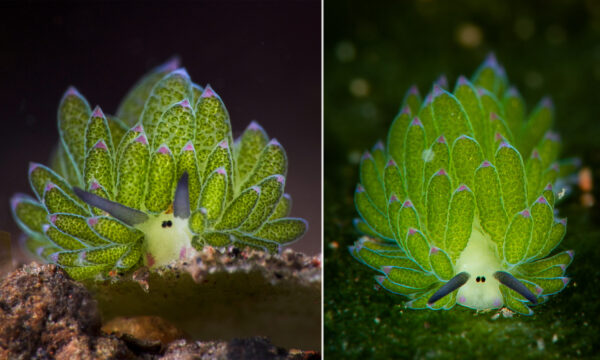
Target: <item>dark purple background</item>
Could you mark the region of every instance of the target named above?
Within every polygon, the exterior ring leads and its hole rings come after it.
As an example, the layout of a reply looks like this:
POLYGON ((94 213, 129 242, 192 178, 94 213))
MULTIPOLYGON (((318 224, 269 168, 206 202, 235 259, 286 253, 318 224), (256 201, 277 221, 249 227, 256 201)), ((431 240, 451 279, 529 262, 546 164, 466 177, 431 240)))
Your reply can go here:
POLYGON ((62 94, 69 85, 75 85, 93 106, 99 104, 107 114, 115 112, 120 100, 139 77, 174 54, 178 54, 194 81, 202 85, 209 83, 224 100, 231 115, 234 137, 238 136, 251 120, 257 120, 271 137, 277 138, 287 150, 289 166, 286 190, 294 199, 292 215, 309 220, 310 231, 292 247, 314 255, 321 250, 321 7, 319 1, 245 2, 154 2, 74 4, 14 3, 0 5, 0 180, 0 229, 8 231, 15 237, 19 232, 10 214, 9 200, 14 192, 31 193, 27 180, 28 161, 48 163, 48 156, 57 140, 56 119, 57 106, 62 94))

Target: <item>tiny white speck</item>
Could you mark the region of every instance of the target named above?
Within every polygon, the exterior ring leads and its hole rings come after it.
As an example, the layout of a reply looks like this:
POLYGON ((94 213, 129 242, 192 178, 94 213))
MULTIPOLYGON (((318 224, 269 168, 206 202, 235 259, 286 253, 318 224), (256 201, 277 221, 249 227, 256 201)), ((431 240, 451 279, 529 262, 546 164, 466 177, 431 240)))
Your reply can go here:
POLYGON ((429 149, 425 149, 422 154, 422 158, 425 163, 433 161, 434 157, 435 154, 434 154, 433 150, 429 149))

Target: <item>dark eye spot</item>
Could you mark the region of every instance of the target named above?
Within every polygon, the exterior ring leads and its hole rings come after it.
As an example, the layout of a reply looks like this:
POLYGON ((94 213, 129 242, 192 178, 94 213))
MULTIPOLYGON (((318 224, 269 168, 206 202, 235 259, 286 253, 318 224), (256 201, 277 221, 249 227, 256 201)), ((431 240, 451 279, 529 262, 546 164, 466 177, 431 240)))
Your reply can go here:
POLYGON ((477 275, 476 282, 480 282, 480 277, 478 276, 477 275))
POLYGON ((168 220, 170 221, 163 221, 161 225, 163 229, 164 228, 171 227, 172 225, 172 221, 168 220))
POLYGON ((485 277, 482 276, 481 279, 482 282, 485 282, 486 281, 485 277))

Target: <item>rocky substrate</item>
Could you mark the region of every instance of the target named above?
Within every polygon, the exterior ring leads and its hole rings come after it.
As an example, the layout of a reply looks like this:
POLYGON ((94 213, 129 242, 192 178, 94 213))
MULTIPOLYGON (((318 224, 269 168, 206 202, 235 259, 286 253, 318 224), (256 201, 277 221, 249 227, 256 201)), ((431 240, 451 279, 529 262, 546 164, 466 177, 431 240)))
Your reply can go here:
POLYGON ((26 265, 7 275, 0 285, 0 359, 284 359, 319 359, 319 352, 284 349, 281 341, 270 342, 270 325, 280 332, 287 328, 292 337, 299 331, 312 330, 306 339, 320 339, 320 260, 289 251, 274 256, 251 250, 242 251, 232 248, 221 253, 209 248, 196 256, 193 260, 155 271, 144 270, 123 278, 85 283, 87 287, 70 279, 67 274, 54 265, 26 265), (216 330, 211 336, 219 342, 207 339, 212 327, 216 330), (224 330, 237 324, 242 326, 241 333, 238 329, 224 330), (291 304, 278 303, 296 298, 291 304), (216 328, 221 314, 222 324, 216 328), (252 321, 259 321, 258 326, 251 325, 252 321))

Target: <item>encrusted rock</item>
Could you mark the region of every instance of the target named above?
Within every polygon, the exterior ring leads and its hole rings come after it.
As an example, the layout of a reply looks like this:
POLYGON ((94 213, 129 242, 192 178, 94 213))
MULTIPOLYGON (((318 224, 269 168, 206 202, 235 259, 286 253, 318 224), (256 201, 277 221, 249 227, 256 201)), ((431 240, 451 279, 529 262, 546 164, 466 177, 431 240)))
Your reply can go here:
POLYGON ((22 359, 54 357, 58 359, 125 358, 132 356, 131 352, 118 340, 100 335, 100 318, 95 302, 84 286, 69 279, 63 271, 52 265, 41 266, 31 263, 9 274, 0 285, 0 358, 22 359))

